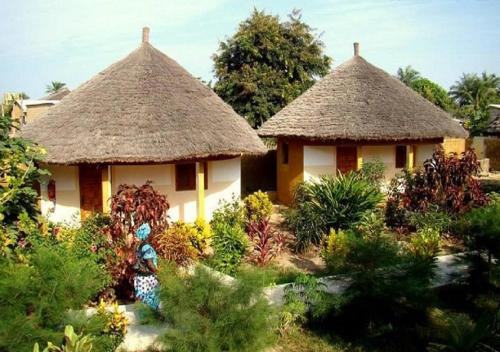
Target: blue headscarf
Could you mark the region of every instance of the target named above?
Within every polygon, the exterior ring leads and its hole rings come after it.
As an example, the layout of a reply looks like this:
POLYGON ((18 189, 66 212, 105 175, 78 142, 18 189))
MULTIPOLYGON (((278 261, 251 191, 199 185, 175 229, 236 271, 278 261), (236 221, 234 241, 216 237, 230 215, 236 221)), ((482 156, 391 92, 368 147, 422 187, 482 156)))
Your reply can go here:
POLYGON ((143 241, 147 239, 151 232, 151 228, 149 224, 147 223, 143 223, 136 231, 136 236, 139 240, 143 241))

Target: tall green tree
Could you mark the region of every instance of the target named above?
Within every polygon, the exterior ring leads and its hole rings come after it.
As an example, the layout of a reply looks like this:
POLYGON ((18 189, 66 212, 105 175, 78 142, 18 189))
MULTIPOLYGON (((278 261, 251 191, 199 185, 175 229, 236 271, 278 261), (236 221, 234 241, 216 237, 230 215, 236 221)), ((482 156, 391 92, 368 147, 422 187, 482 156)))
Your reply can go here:
POLYGON ((500 78, 494 74, 489 74, 484 72, 480 75, 473 73, 464 73, 462 76, 450 89, 449 96, 459 105, 458 115, 466 121, 466 125, 474 136, 483 133, 487 126, 489 118, 489 104, 500 102, 500 78))
POLYGON ((218 50, 213 56, 215 76, 217 80, 214 86, 215 92, 229 104, 255 128, 259 126, 286 105, 310 87, 317 79, 326 75, 329 71, 332 59, 324 53, 324 45, 311 27, 302 21, 300 11, 294 10, 288 17, 287 21, 282 21, 277 17, 255 9, 250 17, 241 23, 237 32, 231 37, 219 44, 218 50))
POLYGON ((426 78, 417 78, 411 82, 410 87, 415 91, 434 104, 444 110, 451 113, 454 109, 454 103, 452 99, 448 96, 448 92, 442 87, 437 84, 426 78))
POLYGON ((397 73, 397 78, 406 85, 409 86, 416 80, 421 78, 419 71, 415 70, 411 65, 407 65, 406 67, 402 68, 403 67, 398 68, 397 73))
POLYGON ((46 93, 54 93, 65 86, 66 86, 66 83, 61 82, 57 81, 52 81, 51 83, 46 86, 46 93))

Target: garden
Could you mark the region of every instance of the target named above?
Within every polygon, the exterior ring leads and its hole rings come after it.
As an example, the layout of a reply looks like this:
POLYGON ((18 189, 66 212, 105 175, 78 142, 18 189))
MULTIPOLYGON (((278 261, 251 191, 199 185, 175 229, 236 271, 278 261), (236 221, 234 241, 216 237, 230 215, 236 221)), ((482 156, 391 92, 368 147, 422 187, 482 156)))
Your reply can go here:
POLYGON ((153 185, 121 185, 111 200, 111 214, 92 214, 76 227, 50 223, 40 216, 37 205, 36 185, 47 172, 38 167, 45 151, 22 139, 9 137, 12 126, 10 119, 2 118, 0 151, 3 162, 0 166, 0 309, 0 351, 115 351, 127 335, 127 319, 117 305, 135 302, 133 280, 138 240, 134 235, 141 224, 148 223, 151 229, 151 244, 159 256, 158 272, 160 305, 157 311, 139 304, 143 323, 169 326, 158 338, 160 342, 155 348, 169 351, 500 351, 500 195, 484 192, 476 178, 480 167, 472 150, 460 155, 446 155, 439 149, 419 170, 405 170, 387 185, 382 183, 383 167, 380 163, 366 163, 360 171, 299 184, 292 206, 282 210, 273 205, 266 193, 258 192, 220 204, 210 222, 199 220, 192 224, 170 221, 168 197, 157 192, 153 185), (467 274, 445 285, 436 285, 438 256, 455 253, 468 268, 467 274), (322 263, 317 268, 283 265, 284 258, 310 258, 322 263), (266 289, 286 283, 279 305, 268 298, 266 289), (326 277, 342 281, 344 289, 333 292, 327 289, 326 277))

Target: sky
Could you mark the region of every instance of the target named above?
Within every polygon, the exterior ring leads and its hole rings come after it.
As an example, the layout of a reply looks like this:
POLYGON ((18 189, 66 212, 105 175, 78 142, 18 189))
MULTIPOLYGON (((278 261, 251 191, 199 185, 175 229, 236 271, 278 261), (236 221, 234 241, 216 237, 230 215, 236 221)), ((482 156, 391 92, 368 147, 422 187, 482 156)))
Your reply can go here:
POLYGON ((353 56, 352 42, 359 41, 361 55, 370 62, 392 74, 401 66, 411 65, 425 76, 448 89, 465 72, 486 72, 500 74, 500 0, 276 0, 270 1, 202 0, 22 0, 13 1, 0 0, 1 17, 0 30, 0 93, 24 91, 33 99, 44 96, 46 85, 54 80, 65 82, 70 89, 74 89, 139 46, 143 25, 151 28, 150 43, 183 65, 193 76, 209 81, 213 78, 213 64, 211 58, 221 42, 236 32, 239 23, 249 16, 254 8, 278 15, 283 19, 294 9, 301 9, 304 21, 314 28, 325 45, 325 53, 333 57, 334 67, 353 56))

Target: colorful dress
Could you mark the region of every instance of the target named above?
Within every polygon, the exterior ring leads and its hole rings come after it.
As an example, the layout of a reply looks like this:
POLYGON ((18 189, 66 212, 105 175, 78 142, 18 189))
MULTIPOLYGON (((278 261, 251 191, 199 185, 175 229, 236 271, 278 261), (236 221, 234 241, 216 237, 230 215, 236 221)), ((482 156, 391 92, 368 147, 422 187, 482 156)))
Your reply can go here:
POLYGON ((136 298, 137 298, 155 310, 159 307, 158 289, 159 283, 155 274, 148 269, 147 260, 152 260, 152 261, 156 269, 157 265, 157 255, 152 246, 148 243, 143 243, 138 247, 136 255, 137 255, 136 274, 134 280, 134 286, 136 298))

